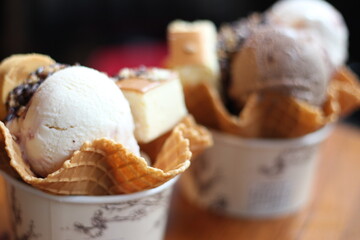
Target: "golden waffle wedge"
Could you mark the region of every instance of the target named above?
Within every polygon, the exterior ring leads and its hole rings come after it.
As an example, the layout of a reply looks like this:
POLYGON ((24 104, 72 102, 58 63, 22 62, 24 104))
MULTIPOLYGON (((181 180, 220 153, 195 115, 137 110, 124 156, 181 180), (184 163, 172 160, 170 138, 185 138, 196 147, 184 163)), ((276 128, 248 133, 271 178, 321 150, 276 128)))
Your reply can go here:
POLYGON ((330 89, 338 94, 338 102, 340 106, 341 110, 341 115, 343 116, 348 114, 355 110, 360 104, 360 84, 358 79, 356 75, 349 68, 345 67, 340 68, 335 75, 330 85, 330 89))
POLYGON ((213 140, 211 135, 209 131, 205 128, 199 125, 197 125, 194 119, 191 115, 187 115, 181 122, 178 127, 180 128, 183 134, 186 139, 189 139, 190 145, 190 150, 192 153, 192 159, 194 159, 200 154, 207 148, 213 145, 213 140))
POLYGON ((37 54, 15 54, 3 60, 0 65, 0 101, 1 99, 0 108, 0 119, 4 119, 6 112, 5 106, 7 97, 9 92, 17 86, 23 83, 27 78, 30 73, 34 71, 41 66, 45 66, 50 65, 55 63, 55 61, 49 57, 45 55, 37 54))
POLYGON ((17 179, 21 178, 20 177, 14 169, 9 165, 10 160, 6 152, 5 147, 5 140, 2 134, 0 134, 0 170, 2 170, 8 174, 9 175, 17 179))
MULTIPOLYGON (((192 160, 196 158, 196 156, 203 152, 206 148, 210 147, 213 143, 212 137, 209 131, 205 128, 201 126, 197 125, 192 115, 188 115, 178 124, 178 128, 182 131, 185 138, 189 139, 190 145, 190 150, 192 153, 192 160)), ((171 132, 169 132, 152 141, 146 144, 140 144, 141 150, 145 152, 151 159, 156 159, 158 155, 166 140, 171 132)))
MULTIPOLYGON (((248 132, 256 132, 256 129, 244 129, 242 125, 246 125, 246 121, 250 120, 251 122, 252 119, 246 117, 241 120, 237 117, 230 114, 227 110, 223 104, 221 99, 218 93, 215 89, 204 83, 197 84, 199 85, 184 88, 186 105, 189 111, 194 117, 196 121, 210 128, 216 129, 222 131, 238 135, 245 136, 249 134, 248 132)), ((255 117, 253 114, 251 117, 255 117)), ((249 135, 254 135, 253 133, 249 135)), ((247 113, 244 115, 247 116, 247 113)))
MULTIPOLYGON (((260 126, 260 131, 253 137, 268 138, 289 138, 302 136, 312 132, 320 128, 326 124, 336 119, 338 109, 336 105, 331 104, 331 101, 324 104, 327 106, 326 111, 320 108, 312 106, 306 103, 287 96, 284 96, 272 93, 266 93, 258 96, 255 102, 252 106, 246 105, 244 110, 254 114, 259 118, 252 121, 254 122, 247 121, 248 125, 245 125, 245 128, 251 128, 251 125, 260 126)), ((328 99, 333 99, 330 95, 328 99)), ((240 115, 240 119, 242 119, 243 115, 240 115)))
MULTIPOLYGON (((141 151, 145 153, 150 159, 150 160, 155 161, 164 144, 166 140, 170 135, 172 131, 169 131, 150 142, 146 143, 139 143, 139 144, 141 151)), ((151 163, 154 164, 154 162, 151 163)))
POLYGON ((160 169, 164 171, 170 171, 177 168, 179 166, 184 164, 184 159, 188 160, 191 158, 191 154, 190 150, 185 148, 189 147, 190 141, 183 137, 182 127, 181 129, 182 124, 179 124, 173 131, 169 138, 165 142, 162 148, 157 157, 154 167, 160 169), (177 144, 178 142, 182 142, 182 146, 177 144), (181 156, 175 159, 173 158, 177 155, 181 156))
POLYGON ((335 105, 330 101, 325 104, 326 108, 326 111, 290 97, 271 93, 265 93, 263 94, 253 94, 248 100, 236 121, 232 120, 231 122, 235 123, 236 127, 232 124, 226 124, 231 121, 226 119, 226 115, 222 114, 223 117, 220 120, 220 126, 224 131, 244 137, 269 138, 288 138, 301 136, 319 129, 327 123, 336 119, 335 116, 338 110, 337 105, 335 105))
MULTIPOLYGON (((336 120, 339 113, 339 106, 337 102, 337 93, 333 91, 329 91, 328 98, 322 108, 315 107, 293 98, 272 93, 252 94, 246 103, 239 116, 234 116, 229 113, 224 106, 218 93, 207 85, 201 84, 184 95, 187 96, 186 103, 190 106, 189 112, 193 114, 197 122, 218 130, 245 137, 272 138, 288 138, 301 136, 316 130, 328 123, 336 120)), ((184 91, 188 91, 187 87, 184 91)))
POLYGON ((6 156, 1 156, 0 161, 0 166, 5 172, 10 166, 4 167, 6 164, 11 166, 24 181, 38 188, 51 193, 63 195, 104 195, 113 194, 130 193, 152 188, 160 185, 186 170, 190 164, 191 153, 189 144, 192 143, 195 151, 199 153, 209 146, 211 142, 210 134, 204 129, 198 126, 188 116, 183 122, 178 124, 166 139, 159 152, 155 161, 154 167, 148 166, 144 158, 135 156, 120 144, 107 139, 100 139, 96 140, 91 143, 86 143, 67 160, 66 160, 61 168, 45 178, 39 178, 33 173, 28 165, 22 157, 20 148, 13 138, 9 131, 1 121, 0 124, 0 136, 6 151, 6 156))
MULTIPOLYGON (((235 116, 230 114, 225 107, 221 101, 219 97, 214 98, 215 102, 214 104, 216 113, 216 116, 218 120, 220 130, 229 133, 246 137, 253 137, 261 135, 261 126, 259 122, 263 117, 262 112, 257 110, 256 104, 258 103, 258 99, 256 95, 250 96, 246 106, 243 110, 240 116, 235 116)), ((215 91, 211 94, 215 97, 215 91)))
POLYGON ((193 115, 197 122, 200 122, 205 125, 212 128, 216 128, 218 124, 217 119, 212 116, 216 116, 215 108, 214 104, 216 100, 213 100, 219 95, 213 96, 212 91, 216 92, 215 88, 210 88, 207 84, 201 83, 197 85, 184 86, 184 94, 187 110, 193 115))

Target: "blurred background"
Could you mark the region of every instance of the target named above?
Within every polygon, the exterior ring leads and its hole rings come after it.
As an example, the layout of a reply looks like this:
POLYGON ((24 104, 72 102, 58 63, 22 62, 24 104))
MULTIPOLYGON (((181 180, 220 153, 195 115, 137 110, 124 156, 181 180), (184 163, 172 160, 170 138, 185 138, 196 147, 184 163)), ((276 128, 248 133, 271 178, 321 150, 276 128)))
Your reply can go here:
MULTIPOLYGON (((113 73, 123 63, 134 64, 139 62, 139 58, 131 59, 131 51, 138 51, 141 55, 142 62, 148 62, 162 56, 166 53, 165 41, 167 24, 174 19, 192 20, 201 19, 210 19, 218 26, 222 23, 232 21, 245 16, 254 11, 264 11, 276 1, 270 0, 255 1, 253 0, 154 0, 150 1, 142 0, 1 0, 0 4, 1 13, 0 26, 0 59, 15 53, 23 53, 36 52, 46 54, 60 62, 72 64, 76 62, 113 73), (138 48, 139 44, 144 48, 138 48)), ((350 35, 348 65, 357 70, 360 59, 360 51, 359 47, 360 37, 357 25, 359 21, 352 1, 348 0, 328 1, 342 13, 349 29, 350 35)), ((358 124, 359 113, 353 113, 346 121, 358 124)))

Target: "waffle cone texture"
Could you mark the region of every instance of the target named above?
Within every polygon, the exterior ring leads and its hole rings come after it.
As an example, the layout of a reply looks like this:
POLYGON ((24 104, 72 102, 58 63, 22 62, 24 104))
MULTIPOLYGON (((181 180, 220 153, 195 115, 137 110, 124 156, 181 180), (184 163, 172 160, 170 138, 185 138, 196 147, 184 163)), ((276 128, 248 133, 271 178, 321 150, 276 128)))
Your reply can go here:
POLYGON ((156 154, 156 158, 153 165, 149 166, 144 158, 136 156, 120 144, 108 139, 103 138, 90 142, 84 143, 80 149, 74 152, 70 158, 64 162, 61 168, 44 178, 37 177, 32 171, 30 167, 22 156, 20 148, 9 131, 4 124, 0 121, 0 141, 2 148, 0 152, 0 168, 15 177, 37 188, 50 193, 61 195, 104 195, 123 194, 136 192, 157 187, 185 171, 190 165, 193 150, 196 155, 212 144, 212 140, 210 135, 206 129, 196 124, 191 116, 186 116, 171 132, 167 134, 163 141, 154 142, 153 145, 162 144, 154 149, 160 149, 156 154))
POLYGON ((38 54, 35 53, 31 54, 15 54, 8 57, 1 61, 0 66, 0 117, 2 121, 6 115, 5 105, 8 93, 14 88, 24 82, 30 73, 34 71, 38 68, 43 66, 47 66, 55 63, 55 61, 46 55, 38 54))
POLYGON ((189 111, 195 118, 197 122, 213 129, 247 138, 292 138, 302 136, 317 130, 354 110, 360 106, 360 86, 356 75, 348 67, 342 67, 333 77, 327 90, 327 99, 321 107, 317 107, 289 96, 282 95, 271 92, 254 93, 250 95, 238 116, 235 116, 228 112, 217 90, 204 83, 193 86, 186 86, 184 90, 185 94, 186 104, 189 111))

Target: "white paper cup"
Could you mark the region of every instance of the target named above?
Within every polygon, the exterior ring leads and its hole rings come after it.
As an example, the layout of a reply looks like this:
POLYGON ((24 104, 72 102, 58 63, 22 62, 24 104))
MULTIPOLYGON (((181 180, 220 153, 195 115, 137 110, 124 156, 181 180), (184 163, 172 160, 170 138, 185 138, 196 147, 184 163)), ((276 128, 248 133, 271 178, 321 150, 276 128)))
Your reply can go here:
POLYGON ((219 213, 241 217, 264 218, 288 214, 298 210, 308 202, 311 191, 317 163, 317 154, 320 143, 327 138, 333 127, 329 125, 315 132, 299 138, 284 140, 245 139, 235 136, 213 131, 214 146, 208 149, 193 162, 189 170, 182 175, 180 182, 181 189, 188 199, 201 207, 213 210, 219 213))
POLYGON ((112 240, 137 240, 144 239, 159 240, 163 239, 166 225, 171 193, 177 177, 156 188, 136 193, 130 194, 111 196, 58 196, 45 193, 18 181, 3 173, 7 184, 7 192, 9 203, 9 209, 11 207, 13 228, 17 239, 56 240, 87 240, 91 239, 112 240))

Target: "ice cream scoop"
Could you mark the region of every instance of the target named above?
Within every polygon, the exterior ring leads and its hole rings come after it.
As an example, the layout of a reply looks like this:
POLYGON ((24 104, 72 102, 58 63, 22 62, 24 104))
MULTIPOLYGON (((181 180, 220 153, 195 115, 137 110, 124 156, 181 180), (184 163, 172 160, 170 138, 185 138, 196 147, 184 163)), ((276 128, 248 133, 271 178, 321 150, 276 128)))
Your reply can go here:
POLYGON ((267 12, 267 16, 271 22, 303 31, 309 31, 318 35, 329 55, 331 61, 336 68, 344 64, 348 56, 348 30, 343 17, 340 12, 327 2, 322 0, 283 0, 275 3, 267 12))
POLYGON ((332 72, 331 66, 323 49, 317 40, 312 35, 300 33, 289 28, 273 27, 270 25, 263 25, 254 29, 237 52, 233 55, 230 68, 231 81, 228 92, 231 98, 236 101, 239 105, 243 105, 251 93, 262 91, 273 91, 305 101, 313 105, 321 105, 325 99, 326 95, 326 91, 332 72))
POLYGON ((95 70, 81 66, 73 66, 58 71, 47 78, 40 86, 32 97, 25 111, 18 117, 6 123, 22 149, 23 156, 35 173, 44 177, 61 167, 62 163, 76 150, 80 148, 85 142, 101 138, 108 138, 120 143, 137 155, 139 155, 139 148, 133 134, 134 124, 129 105, 122 93, 112 80, 106 75, 95 70))

